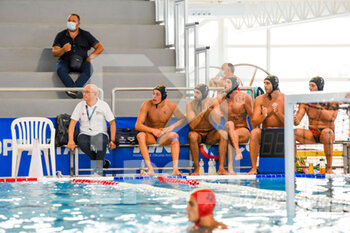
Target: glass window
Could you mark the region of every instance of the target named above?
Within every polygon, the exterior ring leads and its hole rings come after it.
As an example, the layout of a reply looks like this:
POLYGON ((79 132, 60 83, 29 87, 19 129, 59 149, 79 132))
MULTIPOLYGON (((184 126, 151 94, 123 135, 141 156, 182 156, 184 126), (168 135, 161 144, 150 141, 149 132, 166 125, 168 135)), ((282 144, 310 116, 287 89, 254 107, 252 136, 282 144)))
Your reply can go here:
POLYGON ((233 28, 233 26, 226 23, 227 35, 227 43, 230 45, 259 45, 266 46, 267 37, 266 34, 266 29, 257 29, 245 31, 238 31, 233 28))
POLYGON ((350 17, 340 17, 342 18, 337 18, 297 24, 275 27, 271 29, 271 44, 273 45, 282 44, 286 45, 291 44, 304 44, 308 45, 331 44, 337 45, 342 44, 350 44, 350 31, 346 29, 350 23, 350 17))
POLYGON ((350 47, 318 47, 308 48, 302 47, 300 48, 297 47, 293 48, 271 48, 271 73, 273 73, 280 77, 291 78, 310 77, 319 76, 332 78, 333 77, 344 77, 342 78, 350 77, 350 61, 348 58, 350 51, 350 47))

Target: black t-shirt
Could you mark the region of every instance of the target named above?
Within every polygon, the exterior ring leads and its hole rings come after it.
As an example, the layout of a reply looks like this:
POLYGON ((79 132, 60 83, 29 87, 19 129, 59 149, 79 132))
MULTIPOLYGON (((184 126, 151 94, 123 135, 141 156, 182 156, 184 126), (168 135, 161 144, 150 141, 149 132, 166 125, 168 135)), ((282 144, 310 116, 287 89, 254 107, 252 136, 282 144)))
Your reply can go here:
POLYGON ((58 59, 64 62, 69 63, 71 55, 76 54, 82 56, 84 60, 87 58, 87 52, 98 43, 99 43, 99 41, 87 31, 83 30, 84 29, 79 28, 79 32, 75 39, 73 40, 69 34, 68 29, 66 29, 62 31, 57 34, 54 41, 53 46, 58 46, 62 48, 66 43, 70 43, 72 47, 71 46, 71 51, 65 53, 58 59))

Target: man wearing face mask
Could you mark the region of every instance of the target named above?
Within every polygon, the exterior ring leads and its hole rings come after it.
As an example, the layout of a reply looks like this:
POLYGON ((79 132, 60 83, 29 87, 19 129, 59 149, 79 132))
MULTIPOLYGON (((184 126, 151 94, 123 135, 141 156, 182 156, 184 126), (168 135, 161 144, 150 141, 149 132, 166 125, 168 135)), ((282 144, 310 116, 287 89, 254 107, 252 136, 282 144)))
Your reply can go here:
POLYGON ((149 152, 147 148, 147 145, 158 143, 162 145, 171 145, 171 152, 173 163, 173 170, 172 175, 178 176, 182 175, 178 168, 178 162, 180 149, 179 136, 176 132, 173 132, 174 129, 183 125, 186 121, 184 114, 181 111, 176 104, 166 99, 167 97, 167 88, 163 85, 157 85, 153 90, 153 99, 146 101, 142 104, 135 126, 135 129, 141 132, 137 136, 140 150, 149 172, 140 173, 144 176, 155 176, 154 169, 151 163, 149 152), (172 115, 174 115, 178 120, 177 122, 169 126, 168 125, 172 115))
MULTIPOLYGON (((56 67, 57 74, 66 87, 83 87, 90 78, 92 74, 92 60, 96 58, 104 49, 101 43, 93 36, 89 32, 79 28, 80 24, 80 17, 76 14, 70 14, 67 20, 67 28, 56 35, 52 48, 53 56, 59 57, 56 67), (71 72, 76 72, 81 73, 75 83, 69 74, 71 72), (88 56, 88 51, 92 48, 96 49, 88 56)), ((67 95, 73 98, 82 98, 82 92, 67 91, 67 95)))
POLYGON ((240 83, 241 86, 243 86, 243 84, 241 80, 236 76, 234 74, 235 69, 234 68, 233 64, 229 63, 224 63, 221 67, 221 69, 216 77, 210 79, 209 84, 210 87, 223 87, 225 86, 225 82, 228 77, 234 77, 238 79, 240 83))

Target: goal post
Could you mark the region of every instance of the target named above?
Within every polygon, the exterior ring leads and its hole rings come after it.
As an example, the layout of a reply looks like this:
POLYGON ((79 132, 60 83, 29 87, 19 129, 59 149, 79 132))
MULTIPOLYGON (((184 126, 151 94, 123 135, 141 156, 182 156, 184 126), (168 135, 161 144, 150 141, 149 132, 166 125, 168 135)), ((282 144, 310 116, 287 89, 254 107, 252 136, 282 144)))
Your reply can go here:
POLYGON ((299 94, 285 94, 284 108, 285 118, 284 126, 285 128, 285 135, 284 139, 285 145, 285 184, 287 197, 286 202, 287 215, 288 221, 295 217, 295 162, 294 145, 295 141, 294 130, 294 108, 295 104, 300 103, 307 103, 330 102, 337 102, 350 103, 350 92, 323 92, 315 92, 299 94))

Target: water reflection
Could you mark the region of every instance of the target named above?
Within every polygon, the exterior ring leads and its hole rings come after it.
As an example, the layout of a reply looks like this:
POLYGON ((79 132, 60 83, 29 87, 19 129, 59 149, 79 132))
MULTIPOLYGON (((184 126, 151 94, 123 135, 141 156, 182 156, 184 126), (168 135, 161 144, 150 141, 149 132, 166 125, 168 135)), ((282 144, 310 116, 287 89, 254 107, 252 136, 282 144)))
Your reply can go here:
MULTIPOLYGON (((136 189, 98 185, 66 182, 37 182, 35 183, 26 183, 0 184, 0 232, 39 231, 45 232, 60 231, 75 232, 94 231, 94 229, 105 232, 184 232, 189 224, 186 215, 186 198, 169 194, 145 191, 140 188, 136 189)), ((296 186, 298 192, 314 199, 310 200, 298 201, 298 212, 294 225, 289 227, 283 226, 286 224, 284 203, 277 201, 263 202, 271 204, 255 204, 259 197, 255 194, 247 192, 243 193, 238 190, 229 189, 228 186, 239 185, 246 185, 254 188, 284 190, 284 179, 263 180, 220 181, 222 185, 214 191, 223 199, 218 198, 218 203, 215 209, 215 217, 229 226, 234 232, 261 231, 259 232, 270 231, 278 232, 285 231, 300 231, 303 226, 307 229, 315 229, 326 226, 336 229, 349 218, 349 205, 326 202, 323 198, 344 199, 350 200, 349 194, 350 188, 349 179, 334 178, 321 180, 297 179, 296 186)), ((176 188, 186 192, 192 191, 193 187, 185 185, 161 184, 154 182, 158 187, 166 189, 176 188)), ((265 199, 260 198, 264 201, 270 201, 265 199)))

